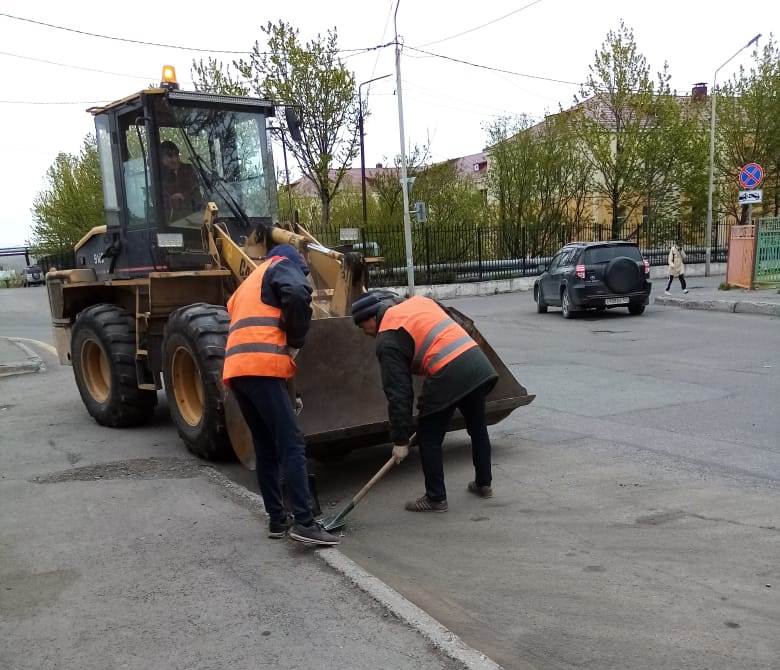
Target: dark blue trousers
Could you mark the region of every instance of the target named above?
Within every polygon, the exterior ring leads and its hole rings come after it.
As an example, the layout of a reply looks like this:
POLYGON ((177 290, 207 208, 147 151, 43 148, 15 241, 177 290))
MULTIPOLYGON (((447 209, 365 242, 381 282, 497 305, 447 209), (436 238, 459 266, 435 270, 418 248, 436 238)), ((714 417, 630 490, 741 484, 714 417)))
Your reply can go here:
POLYGON ((271 377, 246 377, 231 378, 230 385, 239 404, 243 416, 251 431, 256 454, 258 483, 266 509, 272 521, 278 522, 283 520, 285 516, 281 484, 282 474, 285 480, 288 498, 295 521, 303 525, 308 525, 314 520, 309 501, 308 478, 304 437, 298 425, 285 380, 271 377))

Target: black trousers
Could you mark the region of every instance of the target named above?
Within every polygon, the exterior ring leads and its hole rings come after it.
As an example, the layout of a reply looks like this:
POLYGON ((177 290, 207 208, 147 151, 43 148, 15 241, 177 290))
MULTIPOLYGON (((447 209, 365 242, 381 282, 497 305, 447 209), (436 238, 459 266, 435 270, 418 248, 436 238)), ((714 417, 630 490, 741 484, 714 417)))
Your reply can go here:
POLYGON ((271 377, 247 377, 234 377, 230 383, 243 415, 251 431, 256 454, 258 483, 266 509, 272 521, 282 521, 285 515, 281 484, 281 478, 283 473, 292 513, 298 523, 308 525, 313 521, 313 515, 309 502, 309 489, 304 437, 298 425, 285 380, 271 377))
POLYGON ((473 462, 475 470, 475 482, 481 486, 488 486, 492 483, 491 460, 491 447, 487 428, 485 411, 487 390, 484 384, 453 404, 440 411, 420 417, 418 423, 418 437, 420 457, 425 480, 426 494, 430 500, 438 502, 446 500, 446 491, 444 479, 442 452, 442 444, 450 421, 456 408, 459 409, 465 420, 467 430, 471 440, 473 462))
MULTIPOLYGON (((682 289, 685 290, 686 288, 686 281, 683 273, 682 275, 679 275, 679 279, 682 289)), ((673 282, 674 276, 670 274, 666 290, 669 291, 673 282)))

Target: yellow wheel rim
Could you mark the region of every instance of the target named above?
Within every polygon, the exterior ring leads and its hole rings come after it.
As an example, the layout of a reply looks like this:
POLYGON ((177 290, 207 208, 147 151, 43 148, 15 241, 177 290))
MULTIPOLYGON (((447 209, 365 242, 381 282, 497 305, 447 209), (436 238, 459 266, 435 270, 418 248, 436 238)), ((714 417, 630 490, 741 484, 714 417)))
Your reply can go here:
POLYGON ((111 387, 111 371, 107 355, 100 344, 94 340, 90 339, 85 341, 81 351, 81 365, 85 383, 88 391, 95 401, 103 403, 109 398, 111 387))
POLYGON ((199 369, 189 350, 184 347, 178 347, 174 352, 172 360, 173 386, 174 395, 180 414, 187 424, 194 427, 199 425, 203 419, 204 409, 204 390, 199 369))

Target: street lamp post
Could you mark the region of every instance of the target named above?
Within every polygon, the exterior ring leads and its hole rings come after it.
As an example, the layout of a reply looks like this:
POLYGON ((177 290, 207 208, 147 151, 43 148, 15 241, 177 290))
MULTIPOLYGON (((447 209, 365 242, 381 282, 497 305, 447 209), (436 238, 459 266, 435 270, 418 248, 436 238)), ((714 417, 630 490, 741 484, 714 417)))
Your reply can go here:
POLYGON ((363 113, 361 88, 365 85, 392 76, 392 74, 388 74, 370 79, 359 84, 358 88, 359 98, 359 115, 358 120, 360 144, 361 176, 362 204, 362 219, 364 228, 367 224, 367 205, 366 182, 365 162, 364 141, 364 117, 363 113))
POLYGON ((757 43, 762 34, 757 34, 746 44, 742 47, 718 68, 715 71, 713 78, 713 85, 711 94, 710 137, 708 172, 708 198, 705 237, 705 276, 710 276, 712 235, 712 228, 713 210, 712 205, 713 193, 715 133, 716 121, 716 89, 718 72, 729 63, 744 50, 757 43))
POLYGON ((400 0, 397 0, 394 17, 394 31, 396 83, 396 90, 398 109, 399 127, 401 182, 403 202, 403 214, 405 249, 408 293, 408 297, 414 297, 414 272, 411 223, 409 208, 409 181, 407 171, 407 161, 405 143, 401 65, 401 54, 400 43, 398 39, 397 18, 400 0))

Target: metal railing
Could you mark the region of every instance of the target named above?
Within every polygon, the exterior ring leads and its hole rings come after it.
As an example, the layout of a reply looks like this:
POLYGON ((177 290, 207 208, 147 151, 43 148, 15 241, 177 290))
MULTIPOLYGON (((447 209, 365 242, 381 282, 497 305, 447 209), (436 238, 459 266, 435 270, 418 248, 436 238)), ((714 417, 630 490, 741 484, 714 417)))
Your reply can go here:
MULTIPOLYGON (((510 228, 498 226, 452 225, 431 227, 419 225, 414 228, 412 238, 416 281, 420 284, 461 283, 540 275, 540 266, 545 266, 562 246, 573 241, 604 241, 612 239, 610 227, 597 225, 565 226, 547 228, 524 226, 510 228)), ((316 229, 312 231, 322 243, 337 249, 360 251, 373 260, 369 265, 369 283, 373 286, 393 286, 406 284, 405 252, 403 230, 369 226, 359 228, 359 239, 351 242, 341 242, 338 228, 316 229)), ((675 231, 655 231, 649 226, 639 226, 624 238, 638 244, 643 255, 653 267, 667 264, 669 248, 668 240, 674 238, 687 254, 687 263, 705 262, 704 230, 687 230, 681 226, 675 231)), ((731 220, 721 220, 713 225, 712 262, 726 262, 731 220)))

